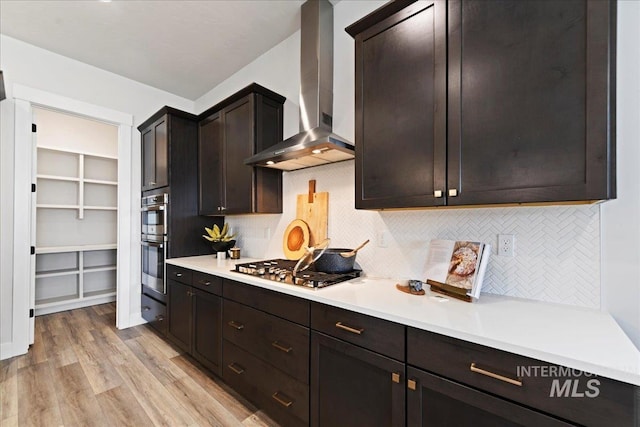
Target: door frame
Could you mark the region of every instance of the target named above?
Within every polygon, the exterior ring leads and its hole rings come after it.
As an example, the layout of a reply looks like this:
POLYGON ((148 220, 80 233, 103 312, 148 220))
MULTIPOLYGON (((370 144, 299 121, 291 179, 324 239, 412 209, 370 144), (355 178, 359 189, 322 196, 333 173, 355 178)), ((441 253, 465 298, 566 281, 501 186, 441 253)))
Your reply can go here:
POLYGON ((33 136, 31 130, 33 113, 32 106, 38 106, 102 121, 118 126, 118 182, 117 197, 118 201, 117 220, 117 266, 116 327, 121 329, 133 326, 130 314, 130 299, 132 283, 130 275, 131 265, 133 227, 132 214, 132 172, 131 168, 133 115, 18 84, 13 84, 13 96, 15 104, 15 141, 14 208, 13 283, 12 342, 15 355, 27 353, 31 338, 29 310, 31 308, 30 281, 32 256, 30 252, 31 241, 35 238, 31 234, 31 207, 32 193, 27 190, 32 184, 33 152, 33 136))

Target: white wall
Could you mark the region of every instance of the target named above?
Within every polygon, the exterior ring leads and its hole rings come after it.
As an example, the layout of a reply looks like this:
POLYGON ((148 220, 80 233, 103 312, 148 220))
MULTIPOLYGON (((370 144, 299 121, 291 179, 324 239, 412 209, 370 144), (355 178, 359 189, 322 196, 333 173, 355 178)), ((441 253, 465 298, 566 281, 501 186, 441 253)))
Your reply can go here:
MULTIPOLYGON (((638 9, 640 2, 619 1, 618 82, 618 200, 594 206, 505 208, 384 212, 355 211, 354 207, 353 161, 286 173, 284 177, 284 210, 282 215, 233 216, 227 218, 238 234, 244 255, 256 257, 282 257, 281 241, 284 230, 295 215, 295 194, 305 192, 307 179, 318 179, 318 191, 330 191, 329 235, 336 245, 352 246, 367 238, 374 238, 380 230, 390 234, 389 248, 381 248, 371 244, 357 256, 366 274, 390 277, 421 277, 428 240, 437 237, 478 239, 494 244, 499 232, 516 234, 516 258, 493 257, 485 289, 490 292, 610 311, 636 345, 640 347, 640 266, 637 246, 640 215, 640 190, 638 146, 638 74, 638 9)), ((299 69, 299 32, 196 101, 196 110, 200 111, 254 81, 258 82, 287 97, 285 108, 285 138, 297 132, 299 69)), ((334 6, 334 132, 354 140, 354 49, 352 40, 343 29, 385 2, 343 0, 334 6)))
POLYGON ((640 2, 633 0, 618 1, 617 82, 617 199, 601 205, 602 247, 602 308, 610 312, 640 349, 640 154, 640 51, 638 44, 640 37, 640 2))
MULTIPOLYGON (((47 51, 0 34, 0 67, 3 71, 7 98, 0 103, 1 132, 0 137, 0 196, 2 200, 0 207, 0 344, 5 345, 12 343, 12 314, 13 263, 12 254, 13 243, 14 143, 14 117, 13 84, 17 83, 29 87, 133 115, 135 127, 165 104, 190 112, 194 111, 194 102, 71 59, 47 51)), ((138 130, 132 129, 132 180, 131 184, 134 228, 132 235, 139 236, 139 213, 135 208, 139 206, 140 175, 140 136, 138 130)), ((139 283, 140 268, 138 245, 136 241, 131 243, 132 261, 131 284, 139 283)), ((131 315, 139 313, 140 307, 138 286, 131 286, 131 315)), ((27 284, 16 284, 16 286, 27 286, 27 284)))

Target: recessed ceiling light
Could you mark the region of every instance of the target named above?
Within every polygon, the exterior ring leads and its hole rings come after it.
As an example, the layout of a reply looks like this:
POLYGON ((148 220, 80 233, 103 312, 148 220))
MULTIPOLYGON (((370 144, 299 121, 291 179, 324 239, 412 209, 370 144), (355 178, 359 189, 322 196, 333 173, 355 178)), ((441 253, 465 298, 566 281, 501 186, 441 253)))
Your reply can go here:
POLYGON ((267 161, 266 164, 269 165, 274 165, 275 163, 276 162, 269 160, 271 161, 267 161))
POLYGON ((312 150, 312 153, 315 154, 321 154, 322 152, 322 150, 320 149, 316 149, 312 150))

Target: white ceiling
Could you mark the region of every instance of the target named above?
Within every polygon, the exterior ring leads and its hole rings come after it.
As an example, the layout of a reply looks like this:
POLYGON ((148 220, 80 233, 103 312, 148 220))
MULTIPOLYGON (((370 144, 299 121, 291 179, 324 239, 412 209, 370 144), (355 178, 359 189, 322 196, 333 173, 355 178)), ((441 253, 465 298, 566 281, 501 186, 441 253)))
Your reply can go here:
POLYGON ((299 29, 301 0, 207 0, 195 1, 179 0, 149 1, 117 0, 110 2, 94 0, 0 0, 0 33, 189 99, 195 100, 299 29))

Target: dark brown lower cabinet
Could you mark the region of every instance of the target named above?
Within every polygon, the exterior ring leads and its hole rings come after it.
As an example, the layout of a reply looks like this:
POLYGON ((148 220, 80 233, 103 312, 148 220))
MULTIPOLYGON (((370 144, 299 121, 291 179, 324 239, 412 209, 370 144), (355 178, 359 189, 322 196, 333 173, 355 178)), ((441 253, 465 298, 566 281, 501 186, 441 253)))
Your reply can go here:
POLYGON ((144 319, 147 320, 148 324, 158 331, 162 336, 166 335, 166 305, 143 293, 141 296, 141 314, 144 319))
POLYGON ((223 354, 224 362, 223 379, 236 390, 249 400, 255 403, 282 426, 308 426, 309 408, 309 386, 285 374, 275 367, 230 342, 225 340, 223 354))
POLYGON ((221 298, 217 296, 198 289, 193 289, 193 340, 191 353, 194 358, 216 374, 221 375, 221 347, 222 341, 221 334, 222 302, 221 298))
POLYGON ((405 425, 405 364, 398 361, 332 337, 312 331, 311 340, 311 426, 353 426, 384 427, 405 425))
POLYGON ((167 306, 168 314, 168 318, 167 337, 177 346, 182 350, 186 352, 191 352, 192 336, 192 287, 171 279, 167 279, 167 294, 168 302, 167 306))
POLYGON ((538 412, 511 402, 412 367, 407 367, 407 427, 429 426, 484 427, 511 427, 520 426, 543 427, 556 427, 572 425, 538 412))
POLYGON ((167 337, 182 350, 191 355, 214 373, 221 375, 221 329, 222 307, 221 297, 174 280, 167 279, 168 305, 168 318, 167 337))

